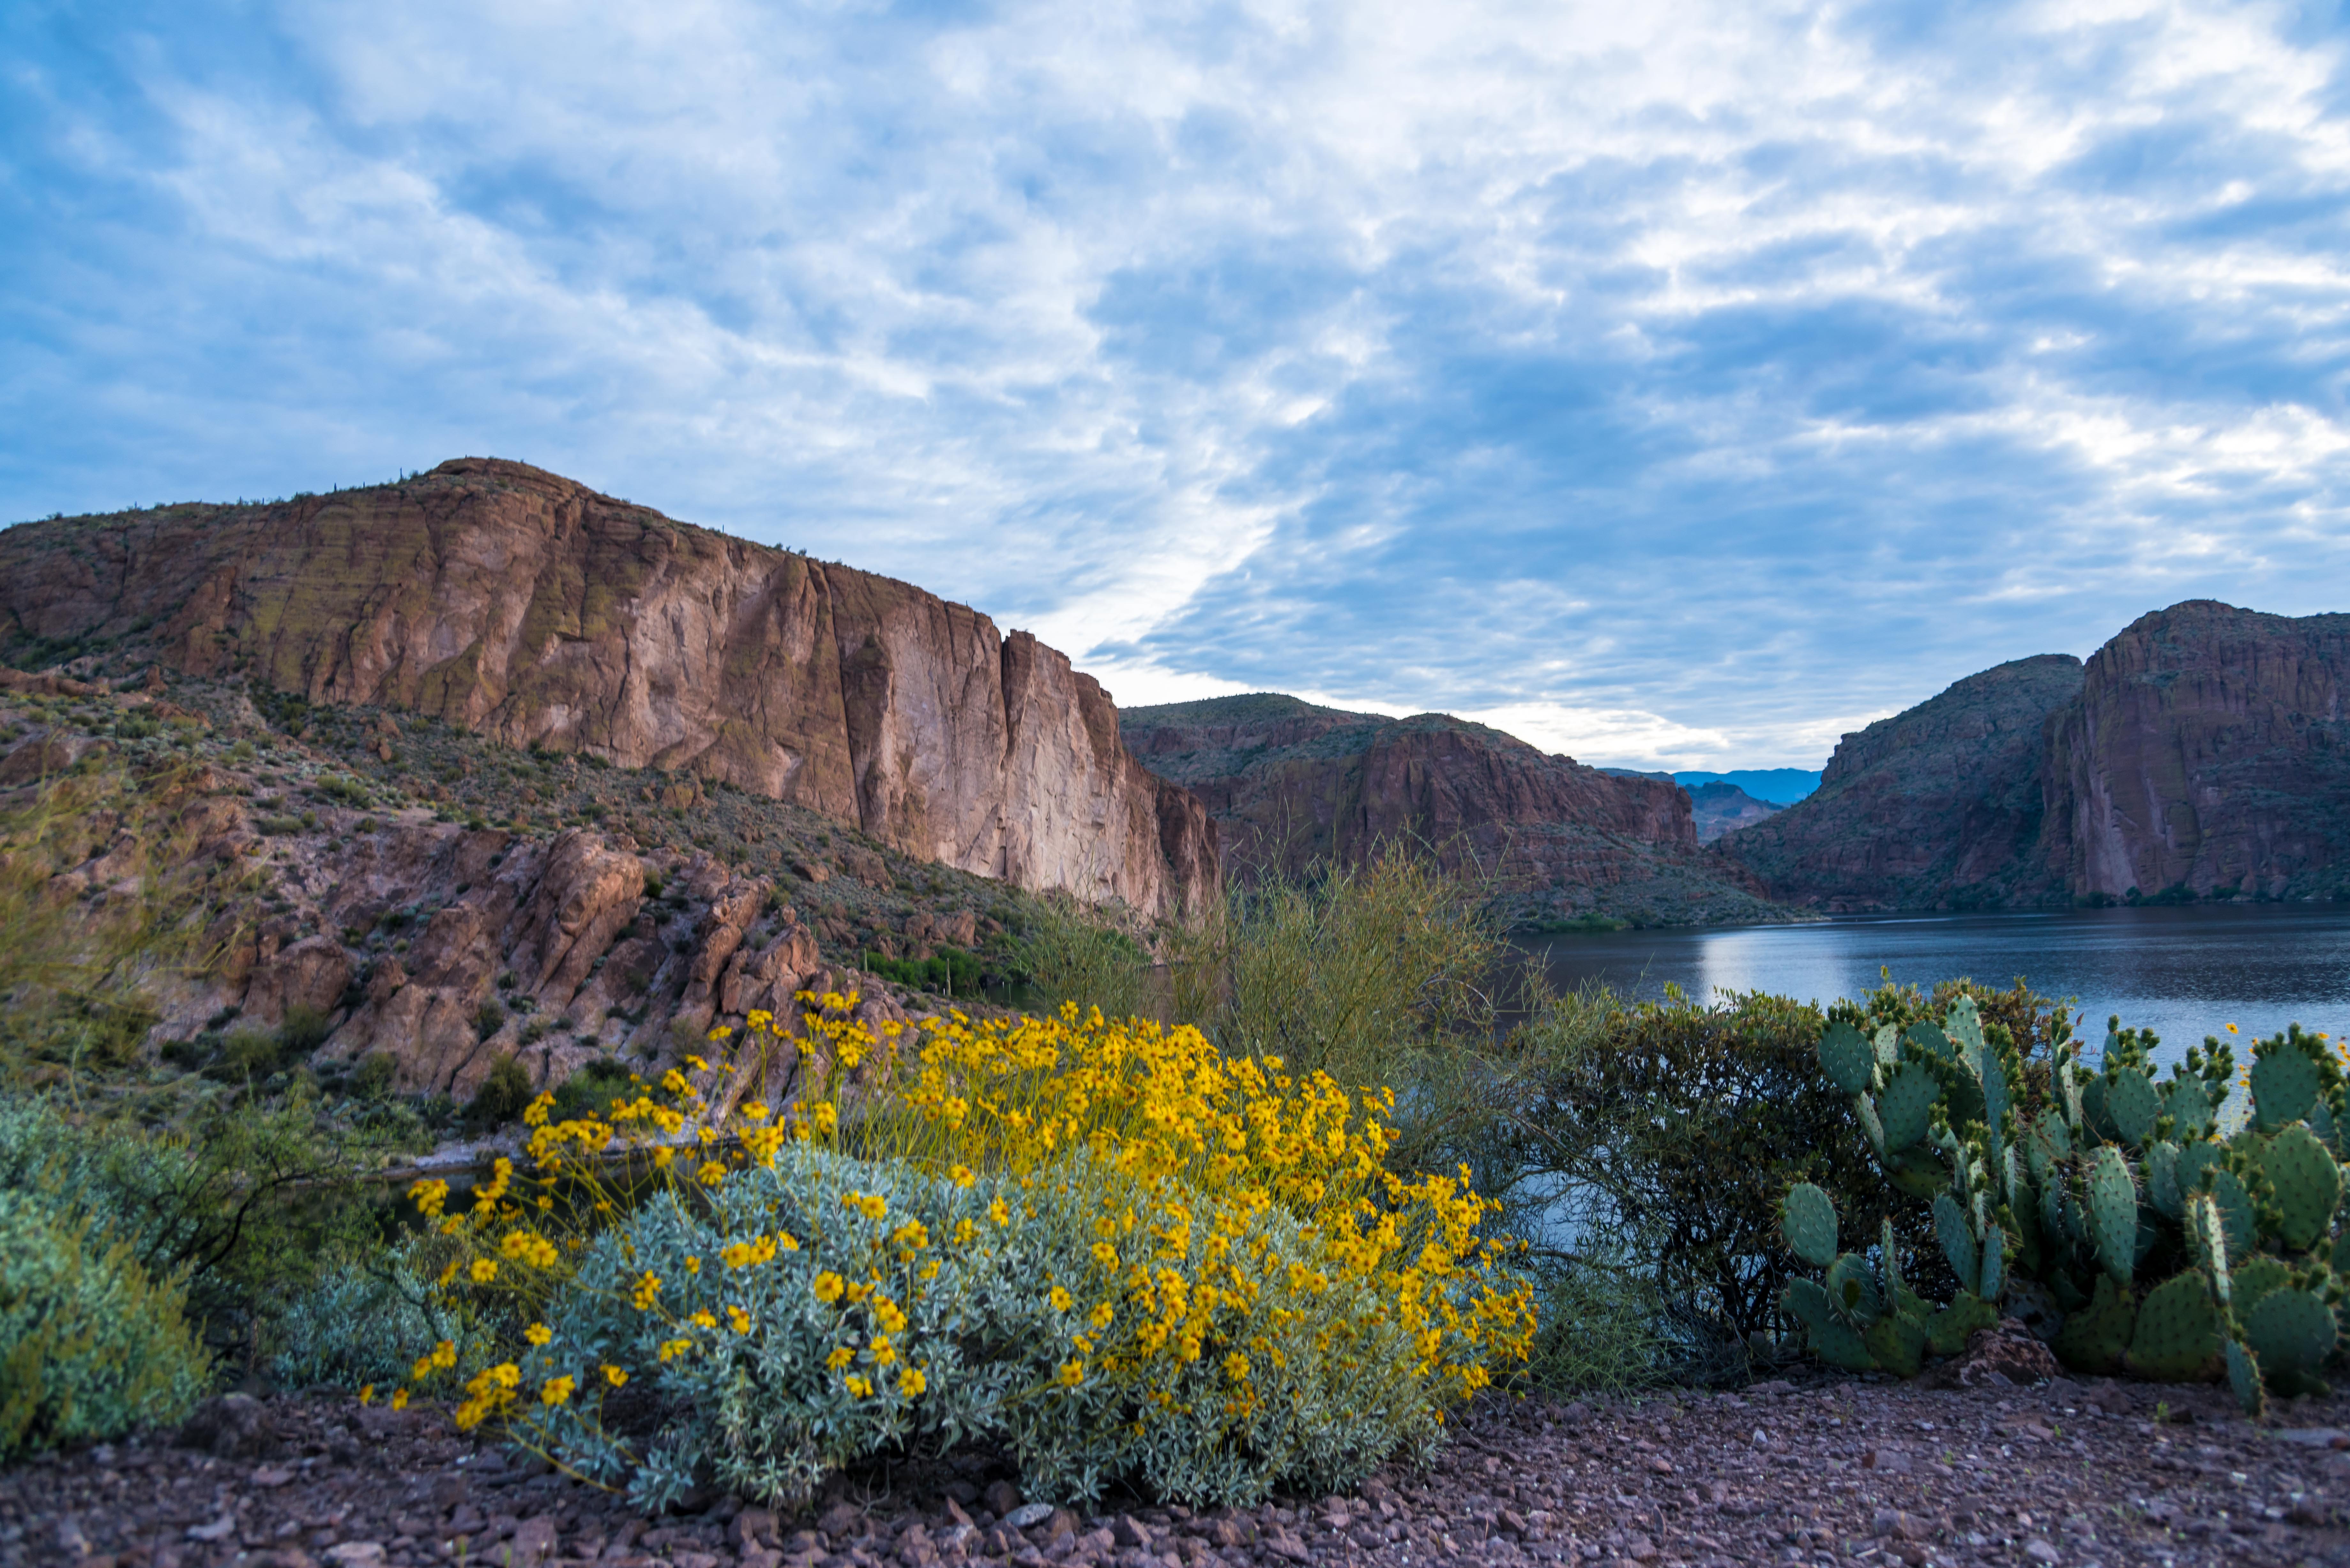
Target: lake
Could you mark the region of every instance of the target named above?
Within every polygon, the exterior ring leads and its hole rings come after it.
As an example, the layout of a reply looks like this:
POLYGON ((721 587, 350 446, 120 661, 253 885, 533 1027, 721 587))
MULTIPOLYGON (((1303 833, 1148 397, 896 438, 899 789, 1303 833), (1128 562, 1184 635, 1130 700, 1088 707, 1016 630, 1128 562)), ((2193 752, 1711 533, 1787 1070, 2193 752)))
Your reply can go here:
POLYGON ((2254 905, 1845 919, 1797 926, 1646 930, 1523 940, 1561 990, 1595 981, 1643 1001, 1661 998, 1668 982, 1701 1000, 1721 991, 1761 990, 1824 1003, 1879 986, 1880 970, 1925 988, 1945 978, 1966 977, 2005 987, 2022 975, 2042 994, 2074 1001, 2081 1035, 2095 1047, 2110 1013, 2162 1037, 2158 1061, 2165 1065, 2232 1023, 2247 1036, 2274 1034, 2292 1021, 2342 1039, 2350 1033, 2350 909, 2340 905, 2254 905))

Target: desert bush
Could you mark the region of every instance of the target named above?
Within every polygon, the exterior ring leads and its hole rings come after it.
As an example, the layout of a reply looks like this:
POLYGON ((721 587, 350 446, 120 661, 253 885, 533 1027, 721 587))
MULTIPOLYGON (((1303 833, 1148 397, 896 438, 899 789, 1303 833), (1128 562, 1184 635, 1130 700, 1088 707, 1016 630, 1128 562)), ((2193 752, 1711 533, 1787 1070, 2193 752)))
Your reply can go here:
MULTIPOLYGON (((549 1121, 550 1096, 533 1105, 532 1177, 504 1166, 440 1232, 468 1249, 440 1282, 512 1324, 504 1359, 465 1381, 461 1424, 501 1417, 517 1438, 655 1505, 706 1478, 786 1504, 804 1500, 827 1468, 914 1441, 987 1435, 1014 1451, 1035 1492, 1077 1501, 1120 1483, 1192 1503, 1253 1501, 1280 1485, 1333 1490, 1434 1437, 1442 1409, 1523 1357, 1533 1332, 1531 1295, 1482 1228, 1488 1206, 1456 1175, 1409 1178, 1386 1168, 1388 1099, 1219 1052, 1194 1030, 1076 1015, 974 1024, 956 1017, 878 1038, 846 1017, 850 999, 826 997, 799 1044, 772 1034, 761 1014, 731 1064, 695 1060, 602 1118, 549 1121), (776 1050, 810 1064, 788 1116, 750 1097, 724 1122, 704 1106, 766 1075, 776 1050), (649 1196, 608 1174, 631 1142, 658 1180, 649 1196)), ((457 1347, 444 1344, 411 1368, 418 1381, 456 1377, 457 1347)), ((448 1189, 427 1181, 417 1199, 438 1215, 448 1189)))
POLYGON ((464 1110, 464 1123, 468 1130, 478 1134, 508 1125, 520 1116, 532 1101, 532 1087, 527 1070, 510 1054, 501 1055, 493 1064, 488 1075, 464 1110))
POLYGON ((77 1215, 32 1191, 0 1189, 0 1461, 57 1445, 111 1438, 140 1426, 182 1420, 203 1392, 209 1372, 206 1355, 184 1316, 184 1291, 178 1278, 153 1279, 140 1263, 137 1249, 87 1215, 77 1215))
POLYGON ((483 1364, 490 1348, 489 1330, 456 1303, 444 1302, 433 1284, 451 1251, 438 1237, 412 1234, 387 1246, 370 1239, 331 1249, 310 1288, 294 1295, 272 1325, 268 1373, 281 1386, 295 1388, 327 1386, 357 1391, 397 1383, 410 1368, 409 1346, 447 1341, 454 1347, 456 1365, 469 1371, 483 1364))

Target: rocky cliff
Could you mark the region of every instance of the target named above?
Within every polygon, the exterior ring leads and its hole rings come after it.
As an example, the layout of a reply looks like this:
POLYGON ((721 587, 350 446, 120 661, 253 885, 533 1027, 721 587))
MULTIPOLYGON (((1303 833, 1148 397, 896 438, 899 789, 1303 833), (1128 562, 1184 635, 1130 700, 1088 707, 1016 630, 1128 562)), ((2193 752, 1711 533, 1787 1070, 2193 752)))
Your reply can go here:
POLYGON ((2045 764, 2049 808, 2040 852, 2045 865, 2076 899, 2336 896, 2350 884, 2350 723, 2345 723, 2345 688, 2350 688, 2350 614, 2289 618, 2192 600, 2142 617, 2090 658, 2081 695, 2050 727, 2045 764))
POLYGON ((1109 696, 1053 649, 909 585, 690 526, 520 463, 467 458, 403 483, 257 506, 188 506, 22 524, 0 535, 0 637, 14 651, 147 653, 192 676, 240 676, 317 703, 369 703, 432 715, 516 747, 534 746, 695 775, 813 809, 905 853, 1033 888, 1064 888, 1155 913, 1193 906, 1218 885, 1215 834, 1201 805, 1128 756, 1109 696))
POLYGON ((1777 898, 1833 911, 1917 908, 2021 907, 2148 899, 2339 897, 2350 887, 2350 736, 2342 709, 2350 673, 2350 614, 2287 618, 2194 600, 2142 617, 2082 664, 2064 655, 2022 659, 1969 678, 1920 706, 1843 739, 1816 794, 1769 820, 1726 836, 1719 846, 1758 872, 1777 898))
POLYGON ((1120 721, 1128 746, 1148 767, 1198 794, 1221 829, 1227 859, 1238 875, 1295 871, 1319 857, 1347 861, 1381 842, 1405 838, 1430 845, 1450 865, 1474 865, 1498 874, 1507 887, 1510 913, 1530 923, 1597 914, 1656 924, 1775 918, 1752 878, 1700 849, 1688 794, 1669 780, 1609 775, 1485 727, 1436 713, 1399 720, 1321 708, 1284 695, 1258 694, 1127 711, 1120 721))
POLYGON ((1717 846, 1755 870, 1777 898, 1836 913, 1924 907, 1982 907, 2044 901, 2052 887, 2034 852, 2044 815, 2043 779, 2045 725, 2081 691, 2083 666, 2066 655, 2020 659, 1964 679, 1919 706, 1842 738, 1815 793, 1766 820, 1726 835, 1717 846))

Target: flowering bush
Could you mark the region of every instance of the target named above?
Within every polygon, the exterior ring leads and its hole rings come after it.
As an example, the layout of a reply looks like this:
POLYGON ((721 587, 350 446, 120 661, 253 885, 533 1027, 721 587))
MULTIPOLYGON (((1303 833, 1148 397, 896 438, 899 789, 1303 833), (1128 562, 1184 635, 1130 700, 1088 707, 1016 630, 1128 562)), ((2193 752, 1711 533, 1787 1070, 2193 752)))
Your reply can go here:
MULTIPOLYGON (((1487 1384, 1492 1365, 1523 1358, 1533 1332, 1531 1297, 1480 1229, 1487 1210, 1461 1177, 1403 1178, 1385 1169, 1387 1096, 1284 1075, 1279 1061, 1225 1060, 1195 1031, 1087 1016, 974 1024, 958 1013, 880 1040, 846 1016, 853 999, 823 997, 794 1042, 759 1013, 731 1061, 695 1059, 597 1117, 552 1122, 546 1099, 532 1108, 531 1175, 504 1165, 458 1214, 441 1183, 419 1183, 416 1197, 461 1250, 440 1279, 445 1293, 495 1303, 512 1326, 506 1356, 463 1380, 460 1424, 500 1418, 516 1439, 649 1505, 669 1501, 702 1476, 784 1504, 804 1500, 830 1468, 904 1444, 983 1436, 1008 1445, 1036 1492, 1087 1500, 1116 1480, 1191 1503, 1251 1502, 1277 1486, 1341 1488, 1397 1450, 1432 1441, 1446 1405, 1487 1384), (796 1101, 780 1110, 745 1090, 775 1078, 797 1062, 796 1101)), ((457 1379, 459 1355, 446 1341, 411 1368, 416 1382, 457 1379)))

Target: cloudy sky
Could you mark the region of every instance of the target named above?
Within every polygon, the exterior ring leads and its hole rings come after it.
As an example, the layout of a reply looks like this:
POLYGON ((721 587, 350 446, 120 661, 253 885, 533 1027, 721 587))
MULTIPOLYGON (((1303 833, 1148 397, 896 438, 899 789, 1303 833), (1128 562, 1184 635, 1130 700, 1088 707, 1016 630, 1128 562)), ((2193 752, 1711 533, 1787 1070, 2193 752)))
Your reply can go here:
POLYGON ((1588 761, 1691 767, 1819 765, 1838 734, 2005 658, 2090 649, 2144 609, 2202 596, 2291 614, 2350 607, 2350 18, 2335 5, 1709 5, 754 4, 712 0, 73 4, 13 0, 0 23, 0 519, 369 483, 465 453, 522 458, 681 517, 910 578, 1066 648, 1128 703, 1268 688, 1383 710, 1469 712, 1588 761))

